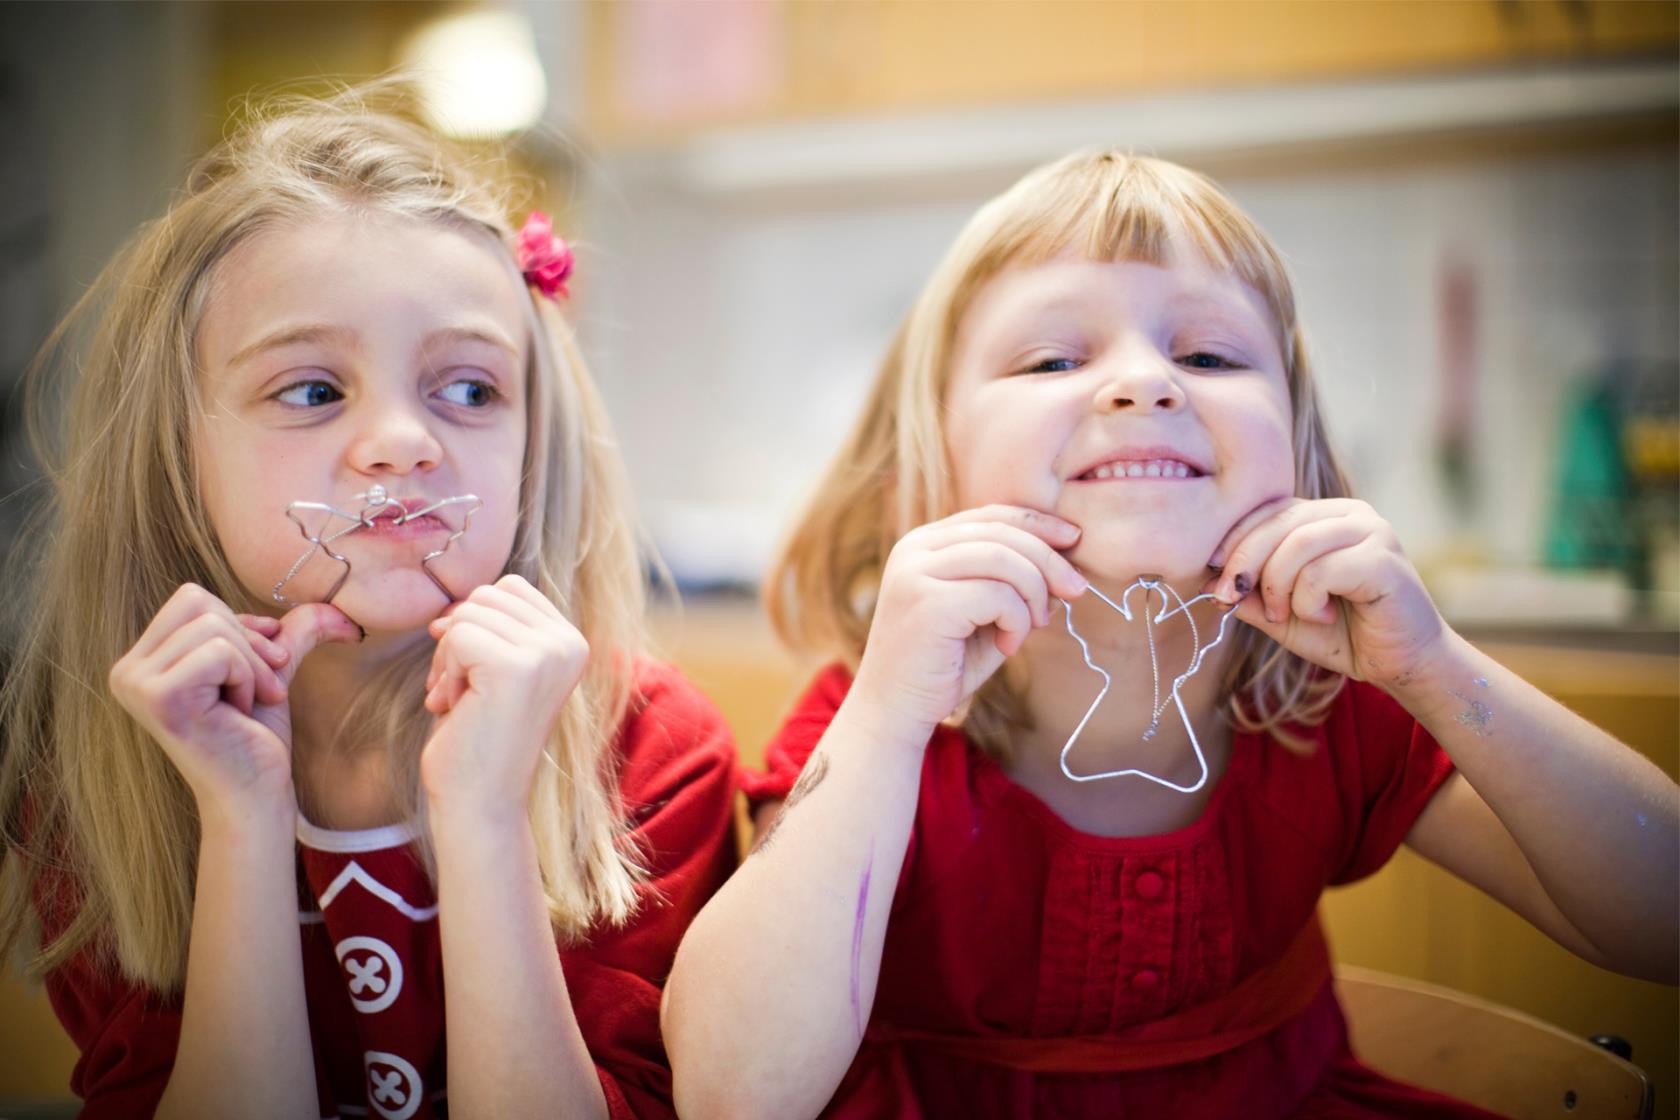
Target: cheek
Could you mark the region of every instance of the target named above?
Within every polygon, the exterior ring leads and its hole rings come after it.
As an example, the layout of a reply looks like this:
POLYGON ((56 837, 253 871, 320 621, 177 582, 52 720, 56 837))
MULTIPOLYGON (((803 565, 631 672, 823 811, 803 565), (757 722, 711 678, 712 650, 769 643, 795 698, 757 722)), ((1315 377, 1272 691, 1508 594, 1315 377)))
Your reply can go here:
POLYGON ((947 433, 959 504, 964 508, 999 503, 1049 508, 1058 497, 1054 458, 1067 437, 1066 426, 1054 409, 1035 407, 999 395, 950 420, 947 433))

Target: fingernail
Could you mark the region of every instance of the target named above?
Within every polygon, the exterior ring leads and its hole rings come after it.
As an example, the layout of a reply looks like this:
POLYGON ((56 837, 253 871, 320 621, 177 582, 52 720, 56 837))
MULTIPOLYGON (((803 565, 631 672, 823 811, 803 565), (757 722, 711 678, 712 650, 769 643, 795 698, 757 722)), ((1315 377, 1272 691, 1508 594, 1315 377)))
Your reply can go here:
POLYGON ((289 648, 277 644, 274 646, 275 650, 276 659, 283 662, 290 659, 291 655, 289 648))
POLYGON ((1246 596, 1253 588, 1251 578, 1245 573, 1239 573, 1232 582, 1232 584, 1238 596, 1246 596))
POLYGON ((1207 566, 1208 569, 1216 573, 1219 573, 1223 571, 1223 565, 1221 564, 1210 561, 1207 566))

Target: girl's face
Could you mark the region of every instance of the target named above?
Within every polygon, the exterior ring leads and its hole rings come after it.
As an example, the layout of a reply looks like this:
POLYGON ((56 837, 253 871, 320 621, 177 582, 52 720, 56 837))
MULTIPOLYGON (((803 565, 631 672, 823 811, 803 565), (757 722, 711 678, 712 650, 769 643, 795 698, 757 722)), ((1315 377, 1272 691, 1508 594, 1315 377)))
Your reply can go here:
MULTIPOLYGON (((240 245, 218 267, 196 341, 206 410, 196 436, 203 491, 217 537, 243 586, 263 601, 309 546, 285 511, 295 501, 320 502, 354 514, 363 507, 355 497, 377 484, 410 508, 470 492, 484 501, 467 530, 430 568, 458 598, 503 574, 516 532, 527 413, 525 372, 530 348, 521 281, 486 241, 443 225, 390 216, 334 216, 263 231, 240 245)), ((462 525, 464 506, 452 506, 400 526, 356 530, 333 545, 351 562, 351 575, 332 601, 371 633, 417 629, 439 613, 448 601, 419 564, 462 525)), ((318 554, 282 590, 294 602, 320 600, 343 571, 342 565, 318 554)), ((307 522, 316 532, 325 515, 314 514, 307 522)), ((334 517, 329 532, 350 524, 334 517)))
POLYGON ((1141 574, 1158 574, 1176 585, 1199 586, 1212 552, 1238 519, 1264 502, 1293 493, 1291 405, 1280 344, 1265 302, 1252 287, 1182 251, 1168 266, 1060 257, 1040 266, 1006 270, 982 288, 959 325, 947 398, 947 439, 961 508, 1001 502, 1051 511, 1084 529, 1070 559, 1086 574, 1101 581, 1128 582, 1141 574))

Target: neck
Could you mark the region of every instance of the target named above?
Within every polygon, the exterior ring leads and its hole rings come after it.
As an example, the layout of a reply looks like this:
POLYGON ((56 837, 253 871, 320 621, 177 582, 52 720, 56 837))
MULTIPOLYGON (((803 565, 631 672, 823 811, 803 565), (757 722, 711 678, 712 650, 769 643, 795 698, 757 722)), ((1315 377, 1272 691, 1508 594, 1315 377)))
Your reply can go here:
POLYGON ((298 668, 290 688, 294 754, 300 758, 317 757, 325 753, 359 753, 376 744, 354 734, 341 735, 341 719, 372 679, 383 669, 415 648, 425 634, 406 633, 371 635, 356 645, 323 644, 312 651, 298 668))

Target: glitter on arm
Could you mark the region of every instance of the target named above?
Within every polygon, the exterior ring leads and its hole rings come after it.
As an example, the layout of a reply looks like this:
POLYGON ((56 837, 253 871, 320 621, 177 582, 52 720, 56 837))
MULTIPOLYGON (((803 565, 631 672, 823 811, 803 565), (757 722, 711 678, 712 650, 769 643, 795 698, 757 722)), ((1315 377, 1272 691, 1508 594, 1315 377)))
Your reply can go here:
MULTIPOLYGON (((1454 689, 1449 694, 1463 702, 1466 707, 1455 717, 1457 722, 1469 729, 1479 737, 1486 737, 1490 732, 1489 728, 1494 714, 1490 706, 1481 700, 1454 689)), ((1482 690, 1490 687, 1486 677, 1478 677, 1472 682, 1482 690)))

